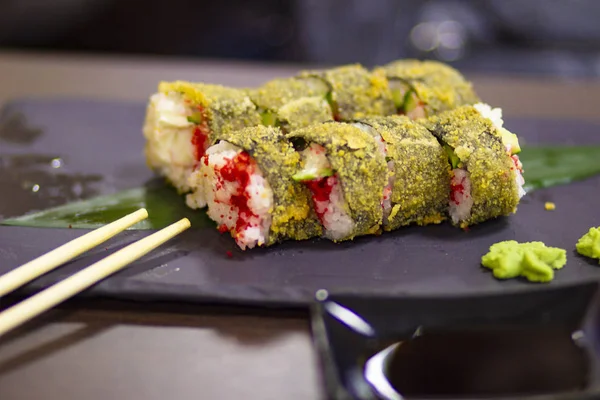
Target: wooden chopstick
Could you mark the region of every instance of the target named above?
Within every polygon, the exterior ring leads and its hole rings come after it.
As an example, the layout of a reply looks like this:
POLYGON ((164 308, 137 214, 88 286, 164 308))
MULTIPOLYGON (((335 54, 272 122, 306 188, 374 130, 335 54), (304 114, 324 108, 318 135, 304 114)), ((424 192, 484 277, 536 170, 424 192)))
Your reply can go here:
POLYGON ((123 268, 175 236, 188 229, 191 225, 189 219, 185 218, 114 253, 31 297, 0 313, 0 336, 55 306, 123 268))
POLYGON ((147 210, 142 208, 111 223, 79 237, 7 273, 0 277, 0 297, 12 291, 30 281, 52 270, 83 253, 95 247, 135 224, 147 218, 148 214, 147 210))

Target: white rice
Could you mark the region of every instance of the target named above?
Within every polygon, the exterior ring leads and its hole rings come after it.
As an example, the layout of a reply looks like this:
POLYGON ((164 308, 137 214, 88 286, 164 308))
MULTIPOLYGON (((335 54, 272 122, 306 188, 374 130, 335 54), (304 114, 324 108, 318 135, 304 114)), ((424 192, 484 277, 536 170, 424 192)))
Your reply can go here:
POLYGON ((462 221, 468 219, 471 213, 471 209, 473 205, 473 199, 471 195, 471 185, 469 172, 461 168, 457 168, 452 171, 453 175, 451 182, 452 192, 451 198, 449 204, 449 213, 454 223, 457 224, 462 221))
POLYGON ((216 222, 221 231, 229 231, 239 247, 243 250, 263 245, 267 241, 272 219, 271 212, 273 205, 273 192, 259 167, 255 163, 243 167, 244 172, 251 168, 249 183, 245 188, 241 187, 239 182, 226 180, 221 172, 237 155, 241 153, 242 149, 229 143, 222 141, 208 149, 194 175, 200 183, 198 190, 188 197, 188 205, 193 201, 206 203, 208 207, 207 215, 216 222), (232 196, 242 196, 247 198, 246 204, 252 215, 249 216, 245 210, 240 210, 236 204, 232 203, 232 196), (245 222, 238 224, 240 217, 245 222))
POLYGON ((190 107, 186 105, 181 95, 173 93, 171 94, 157 93, 150 98, 147 110, 143 131, 146 141, 145 152, 147 161, 150 167, 169 180, 179 191, 186 192, 190 190, 188 179, 196 163, 194 147, 192 143, 192 139, 194 132, 194 124, 188 121, 187 117, 192 113, 190 107))
POLYGON ((516 182, 517 182, 519 199, 520 198, 522 198, 526 193, 526 192, 523 187, 525 183, 525 181, 523 175, 522 176, 523 171, 523 167, 517 155, 514 155, 511 157, 515 166, 516 182))
POLYGON ((305 163, 303 171, 310 175, 318 175, 322 171, 327 169, 331 169, 331 165, 326 155, 326 150, 321 146, 317 144, 312 143, 309 147, 304 150, 301 154, 305 163))
MULTIPOLYGON (((315 210, 320 217, 321 222, 326 231, 324 236, 332 240, 339 240, 344 238, 351 234, 354 229, 355 224, 348 212, 341 184, 335 175, 326 178, 326 184, 332 187, 328 201, 318 201, 313 197, 313 201, 315 210)), ((317 168, 314 172, 324 169, 331 169, 331 165, 326 156, 326 149, 319 145, 312 143, 309 147, 302 152, 304 158, 307 166, 317 168)))
MULTIPOLYGON (((503 126, 504 123, 502 115, 502 108, 493 108, 489 105, 484 103, 475 103, 474 107, 482 116, 490 120, 497 129, 507 131, 503 126)), ((515 180, 517 184, 519 198, 522 198, 526 193, 523 188, 525 181, 522 174, 523 172, 522 165, 519 159, 518 155, 512 155, 511 144, 504 143, 506 147, 506 150, 513 160, 515 167, 514 169, 515 173, 515 180)))
POLYGON ((504 123, 502 115, 502 108, 493 108, 489 105, 484 103, 475 103, 474 107, 482 116, 488 119, 498 128, 502 128, 504 123))
POLYGON ((333 185, 330 196, 328 201, 321 202, 317 201, 314 202, 316 211, 322 216, 322 223, 326 231, 324 236, 332 240, 339 240, 351 234, 354 228, 354 222, 345 209, 345 201, 341 185, 335 176, 327 178, 329 184, 333 185))

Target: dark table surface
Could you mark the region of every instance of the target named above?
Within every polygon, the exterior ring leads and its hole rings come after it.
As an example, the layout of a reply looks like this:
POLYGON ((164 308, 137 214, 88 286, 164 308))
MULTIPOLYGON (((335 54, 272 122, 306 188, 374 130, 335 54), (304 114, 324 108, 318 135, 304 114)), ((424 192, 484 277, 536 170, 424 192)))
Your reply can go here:
MULTIPOLYGON (((266 312, 254 309, 239 309, 166 305, 149 307, 115 302, 70 302, 66 306, 48 313, 0 340, 0 397, 4 400, 29 399, 148 399, 232 399, 245 398, 268 399, 315 399, 323 397, 319 373, 305 313, 266 312)), ((159 80, 185 79, 241 86, 254 85, 273 77, 291 74, 300 67, 142 58, 80 57, 51 54, 0 53, 0 104, 14 98, 73 96, 89 98, 142 101, 154 91, 159 80)), ((506 116, 516 117, 573 118, 600 121, 596 108, 600 97, 600 82, 492 76, 470 76, 479 94, 489 103, 503 108, 506 116)))

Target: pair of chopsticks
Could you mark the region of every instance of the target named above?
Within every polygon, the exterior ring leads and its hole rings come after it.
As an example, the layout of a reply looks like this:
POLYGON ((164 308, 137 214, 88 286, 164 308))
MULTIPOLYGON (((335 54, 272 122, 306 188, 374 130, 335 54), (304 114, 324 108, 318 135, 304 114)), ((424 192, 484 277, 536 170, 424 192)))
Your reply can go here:
MULTIPOLYGON (((187 229, 191 226, 190 222, 186 217, 179 221, 116 252, 29 298, 0 313, 0 336, 39 315, 100 281, 123 268, 187 229)), ((0 297, 12 291, 30 281, 56 268, 83 253, 97 246, 133 225, 147 218, 148 214, 147 209, 141 209, 113 222, 75 239, 13 270, 0 277, 0 297)))

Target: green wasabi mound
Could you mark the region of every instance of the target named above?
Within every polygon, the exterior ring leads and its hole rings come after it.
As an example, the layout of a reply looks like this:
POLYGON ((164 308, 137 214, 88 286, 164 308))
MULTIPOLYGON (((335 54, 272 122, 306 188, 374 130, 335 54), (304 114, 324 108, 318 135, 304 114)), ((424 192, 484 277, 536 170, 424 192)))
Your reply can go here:
POLYGON ((598 259, 600 260, 600 227, 593 228, 592 226, 585 235, 581 237, 576 245, 577 252, 582 255, 588 257, 598 259))
POLYGON ((561 269, 566 263, 566 250, 552 247, 547 247, 543 242, 532 242, 520 243, 511 240, 497 243, 491 246, 489 252, 482 257, 482 265, 487 268, 491 269, 495 278, 500 279, 506 279, 515 278, 521 276, 532 282, 550 282, 554 277, 554 270, 561 269))

